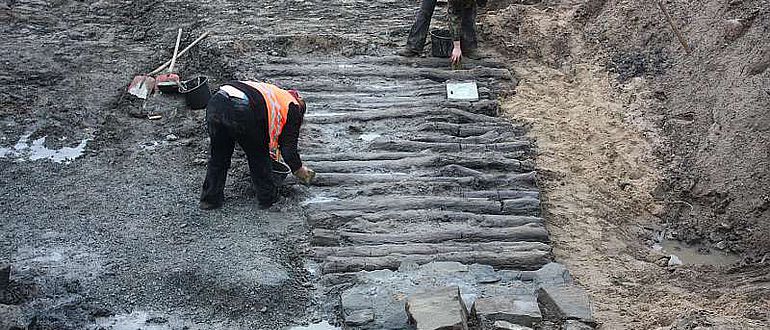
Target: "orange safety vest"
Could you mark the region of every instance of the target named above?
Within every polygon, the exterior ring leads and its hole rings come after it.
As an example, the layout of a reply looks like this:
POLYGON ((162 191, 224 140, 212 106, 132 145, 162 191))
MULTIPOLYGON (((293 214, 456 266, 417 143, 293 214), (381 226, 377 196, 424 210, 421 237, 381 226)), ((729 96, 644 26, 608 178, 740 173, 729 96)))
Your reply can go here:
POLYGON ((265 83, 250 82, 243 82, 257 89, 262 94, 266 104, 267 112, 269 135, 269 148, 271 158, 280 162, 280 153, 278 139, 286 122, 290 103, 298 104, 295 98, 289 92, 271 84, 265 83))

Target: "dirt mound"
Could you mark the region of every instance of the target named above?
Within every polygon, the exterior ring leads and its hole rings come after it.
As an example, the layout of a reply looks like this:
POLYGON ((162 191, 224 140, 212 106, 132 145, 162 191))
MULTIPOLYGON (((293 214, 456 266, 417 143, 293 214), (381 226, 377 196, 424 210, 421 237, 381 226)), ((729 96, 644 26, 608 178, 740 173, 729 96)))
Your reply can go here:
POLYGON ((682 1, 666 5, 693 52, 689 55, 683 50, 654 2, 607 3, 594 21, 588 23, 585 31, 593 43, 605 44, 621 81, 637 76, 649 79, 657 102, 648 117, 655 117, 669 143, 660 147, 659 154, 667 167, 666 178, 657 196, 668 202, 665 218, 677 238, 688 241, 701 241, 744 252, 756 262, 770 251, 770 242, 766 239, 770 222, 770 147, 770 113, 766 111, 770 105, 770 72, 766 71, 770 58, 770 41, 766 38, 770 25, 770 1, 682 1), (627 65, 629 59, 639 65, 627 65))
POLYGON ((693 52, 686 54, 655 1, 544 1, 531 4, 513 0, 492 6, 480 21, 486 42, 509 56, 520 82, 517 92, 503 107, 508 116, 531 124, 540 149, 538 156, 549 228, 557 243, 555 252, 594 296, 600 320, 609 328, 653 328, 665 326, 675 329, 709 326, 729 328, 765 328, 768 322, 767 278, 759 274, 767 268, 769 210, 768 205, 770 142, 768 112, 768 52, 770 41, 765 37, 770 27, 768 1, 690 1, 665 4, 693 52), (652 244, 665 237, 701 244, 701 250, 741 252, 744 266, 667 266, 668 257, 650 249, 652 244))

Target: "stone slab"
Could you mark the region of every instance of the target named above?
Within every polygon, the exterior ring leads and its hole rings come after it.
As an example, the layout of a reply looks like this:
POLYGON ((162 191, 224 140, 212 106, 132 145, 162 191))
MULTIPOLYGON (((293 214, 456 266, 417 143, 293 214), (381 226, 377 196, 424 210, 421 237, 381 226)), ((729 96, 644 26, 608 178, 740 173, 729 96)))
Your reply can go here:
POLYGON ((557 314, 564 320, 578 320, 585 323, 593 324, 594 322, 590 300, 584 289, 576 286, 568 285, 570 286, 548 286, 539 288, 539 299, 542 304, 552 307, 557 314))
POLYGON ((468 330, 467 319, 467 311, 462 299, 461 300, 459 287, 453 286, 448 287, 441 287, 428 289, 411 295, 407 298, 406 309, 408 315, 411 323, 415 326, 417 330, 468 330))
POLYGON ((362 309, 360 310, 356 310, 347 315, 345 315, 344 320, 345 324, 349 326, 362 326, 371 322, 374 321, 374 309, 362 309))
POLYGON ((562 326, 562 330, 592 330, 595 328, 594 327, 584 323, 577 320, 566 320, 562 326))
POLYGON ((533 330, 532 328, 520 325, 519 325, 504 321, 495 321, 493 325, 493 329, 496 330, 533 330))
POLYGON ((472 308, 472 314, 482 320, 491 322, 502 321, 529 326, 542 321, 542 316, 536 297, 533 293, 532 295, 509 295, 477 298, 472 308))

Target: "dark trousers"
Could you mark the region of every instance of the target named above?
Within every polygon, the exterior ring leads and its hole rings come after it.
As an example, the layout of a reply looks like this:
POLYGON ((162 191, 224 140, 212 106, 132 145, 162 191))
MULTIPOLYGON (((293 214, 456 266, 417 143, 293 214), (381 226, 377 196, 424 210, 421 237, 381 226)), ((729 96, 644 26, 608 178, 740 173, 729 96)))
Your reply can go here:
POLYGON ((477 5, 474 3, 466 8, 450 6, 448 8, 448 12, 450 23, 450 30, 458 27, 462 30, 460 32, 461 40, 461 47, 463 51, 474 51, 478 48, 475 22, 477 14, 477 5))
POLYGON ((251 178, 260 206, 267 207, 273 204, 278 194, 277 187, 274 183, 271 174, 272 168, 268 145, 266 116, 257 116, 259 109, 251 110, 248 101, 236 98, 228 97, 226 93, 218 92, 212 97, 207 106, 206 113, 207 127, 210 139, 210 145, 208 166, 201 196, 201 201, 216 205, 222 205, 224 198, 224 188, 229 167, 236 142, 240 145, 247 157, 251 178))
MULTIPOLYGON (((407 41, 406 47, 412 50, 419 52, 424 48, 429 31, 432 16, 436 6, 437 0, 422 0, 421 5, 415 16, 415 22, 411 27, 407 41)), ((462 18, 462 31, 461 46, 463 50, 475 50, 477 47, 477 41, 475 25, 476 9, 475 4, 472 9, 463 10, 461 14, 462 18)))
POLYGON ((430 24, 437 0, 422 0, 421 5, 415 16, 415 22, 412 27, 409 34, 406 47, 418 52, 423 50, 429 30, 430 24))

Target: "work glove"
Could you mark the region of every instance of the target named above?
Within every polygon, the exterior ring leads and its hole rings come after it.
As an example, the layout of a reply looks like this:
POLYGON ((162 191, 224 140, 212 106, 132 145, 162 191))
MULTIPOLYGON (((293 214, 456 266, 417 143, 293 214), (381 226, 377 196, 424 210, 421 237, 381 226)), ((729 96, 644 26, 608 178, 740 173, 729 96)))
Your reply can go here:
POLYGON ((302 167, 293 173, 294 176, 298 178, 301 183, 307 185, 311 183, 315 176, 315 172, 311 169, 303 165, 302 167))

